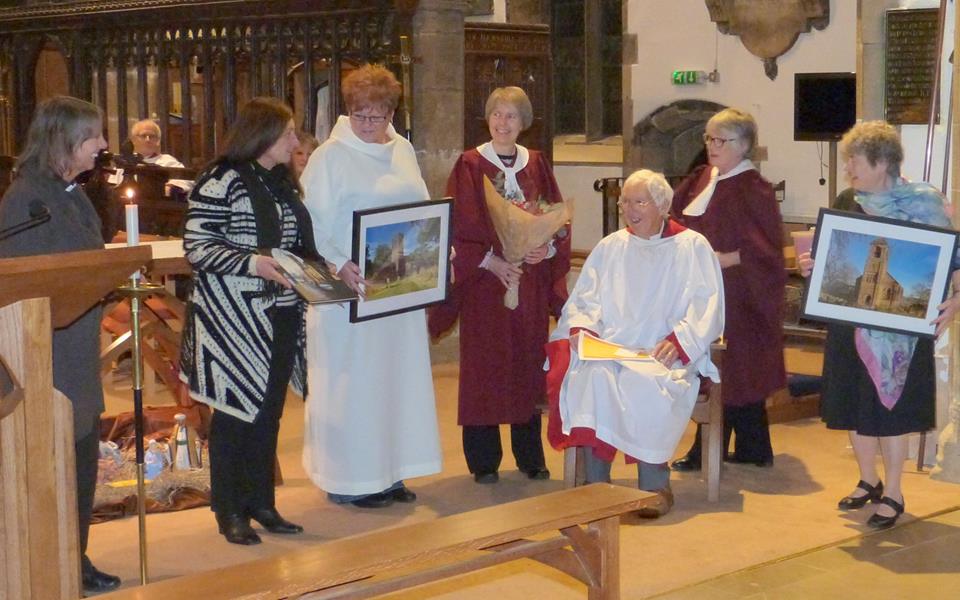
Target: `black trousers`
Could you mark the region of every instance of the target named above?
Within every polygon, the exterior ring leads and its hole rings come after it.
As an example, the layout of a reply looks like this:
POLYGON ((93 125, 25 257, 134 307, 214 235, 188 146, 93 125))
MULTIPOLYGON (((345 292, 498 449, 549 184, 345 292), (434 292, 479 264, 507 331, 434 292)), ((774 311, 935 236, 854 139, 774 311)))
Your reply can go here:
POLYGON ((300 319, 298 310, 294 307, 278 308, 272 319, 274 334, 271 361, 265 395, 258 415, 251 424, 220 411, 215 411, 211 420, 209 446, 211 477, 211 509, 219 515, 236 514, 244 515, 253 510, 274 507, 275 502, 274 483, 276 454, 279 428, 287 389, 294 365, 300 319))
MULTIPOLYGON (((773 458, 766 405, 765 400, 741 406, 724 406, 724 431, 723 450, 724 456, 728 456, 731 433, 735 434, 733 458, 738 461, 749 462, 757 462, 773 458)), ((701 426, 698 425, 693 445, 687 454, 695 461, 699 463, 701 456, 701 426)))
MULTIPOLYGON (((464 453, 470 473, 489 473, 498 471, 503 456, 499 425, 487 426, 463 426, 462 438, 464 453)), ((537 411, 527 423, 510 424, 512 450, 518 469, 525 472, 533 471, 546 468, 541 436, 541 415, 537 411)))
POLYGON ((76 482, 79 535, 79 548, 84 568, 88 567, 89 561, 85 555, 88 539, 96 486, 98 470, 99 448, 99 428, 97 427, 82 437, 75 440, 76 482))

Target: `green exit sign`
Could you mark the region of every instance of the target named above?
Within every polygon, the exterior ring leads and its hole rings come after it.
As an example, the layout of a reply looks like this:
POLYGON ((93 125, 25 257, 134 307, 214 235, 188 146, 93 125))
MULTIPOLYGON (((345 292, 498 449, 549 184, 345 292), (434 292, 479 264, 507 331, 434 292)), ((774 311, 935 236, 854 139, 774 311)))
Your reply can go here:
POLYGON ((675 85, 686 85, 703 83, 708 80, 708 75, 705 71, 691 70, 676 70, 672 72, 672 83, 675 85))

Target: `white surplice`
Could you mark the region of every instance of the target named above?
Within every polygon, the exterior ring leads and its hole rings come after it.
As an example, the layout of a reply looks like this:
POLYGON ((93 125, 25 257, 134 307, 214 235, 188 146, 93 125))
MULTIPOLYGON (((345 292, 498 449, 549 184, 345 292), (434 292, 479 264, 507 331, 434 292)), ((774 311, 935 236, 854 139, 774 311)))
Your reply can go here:
MULTIPOLYGON (((310 306, 307 317, 308 396, 305 417, 303 465, 310 478, 319 488, 334 494, 359 495, 380 492, 399 480, 440 472, 441 457, 425 315, 422 310, 351 324, 348 305, 310 306)), ((301 179, 320 254, 341 268, 351 255, 353 211, 419 201, 429 198, 412 146, 390 127, 388 144, 365 143, 352 132, 347 116, 340 116, 328 140, 312 154, 301 179)))
POLYGON ((648 463, 663 463, 670 459, 691 415, 699 388, 699 373, 719 382, 719 372, 710 360, 710 344, 722 334, 724 314, 722 275, 716 256, 703 235, 687 229, 665 238, 644 240, 623 229, 604 238, 589 255, 551 339, 565 339, 574 327, 589 330, 604 340, 632 348, 651 349, 672 332, 690 361, 685 367, 678 360, 670 369, 655 361, 580 361, 573 347, 569 368, 563 381, 559 404, 563 433, 569 434, 572 428, 591 428, 598 439, 631 456, 648 463))

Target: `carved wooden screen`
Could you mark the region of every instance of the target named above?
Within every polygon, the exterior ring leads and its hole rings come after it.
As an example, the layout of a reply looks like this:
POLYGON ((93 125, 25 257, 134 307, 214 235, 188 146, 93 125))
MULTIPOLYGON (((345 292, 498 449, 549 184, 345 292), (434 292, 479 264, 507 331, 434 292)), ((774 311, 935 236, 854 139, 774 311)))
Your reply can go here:
POLYGON ((552 104, 550 30, 546 25, 528 25, 467 23, 465 29, 465 123, 464 140, 466 149, 490 140, 490 136, 484 116, 486 99, 496 87, 514 85, 523 88, 531 100, 534 117, 532 126, 521 134, 518 141, 525 146, 542 151, 552 160, 553 117, 552 104))
POLYGON ((155 115, 169 147, 186 165, 199 165, 214 157, 216 146, 244 101, 259 94, 280 97, 294 105, 302 128, 313 132, 318 101, 316 91, 323 81, 328 81, 329 122, 340 112, 339 82, 344 65, 374 61, 393 62, 401 34, 408 34, 416 0, 207 0, 199 3, 182 0, 102 0, 0 9, 0 67, 4 88, 0 90, 0 109, 7 108, 7 130, 13 133, 9 151, 18 151, 37 101, 34 77, 38 55, 43 47, 57 47, 66 59, 71 94, 97 103, 118 122, 112 148, 127 139, 128 127, 134 120, 155 115), (9 107, 1 104, 9 96, 9 107))

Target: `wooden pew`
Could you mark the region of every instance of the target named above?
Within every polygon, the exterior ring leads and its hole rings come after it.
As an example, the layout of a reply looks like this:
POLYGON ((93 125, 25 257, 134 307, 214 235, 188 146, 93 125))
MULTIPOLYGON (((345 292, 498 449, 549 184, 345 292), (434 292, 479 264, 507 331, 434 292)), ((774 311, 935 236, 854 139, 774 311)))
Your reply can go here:
POLYGON ((619 515, 638 509, 657 500, 653 493, 607 484, 592 484, 410 525, 370 532, 259 560, 128 589, 101 596, 104 600, 168 600, 175 598, 229 599, 241 597, 261 600, 304 597, 314 600, 337 598, 366 598, 434 581, 521 558, 531 558, 566 573, 587 584, 590 600, 614 600, 619 598, 619 515), (560 535, 529 541, 529 536, 558 531, 560 535))

